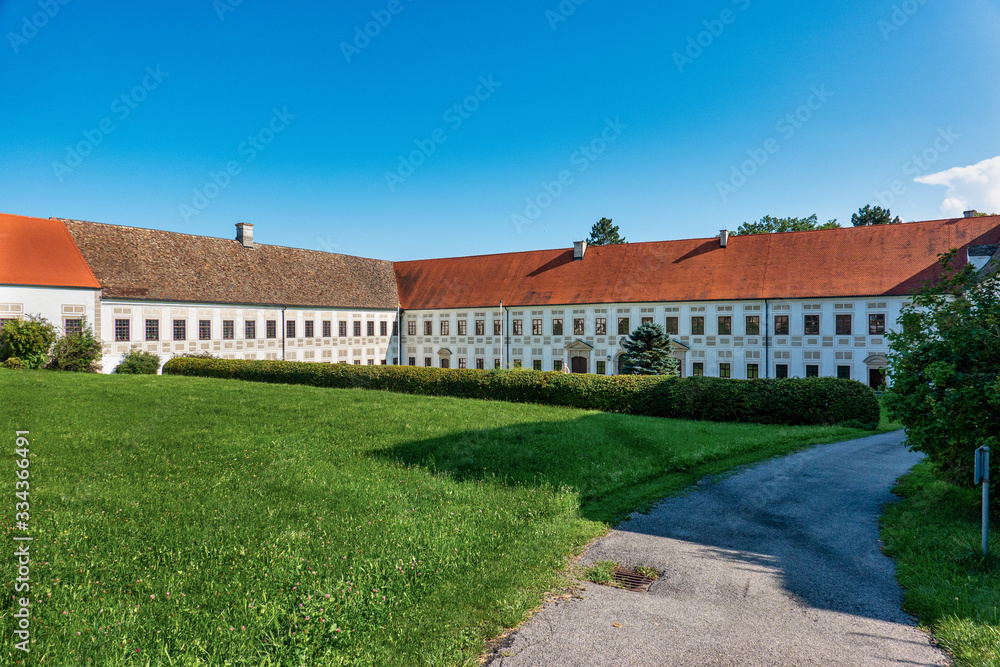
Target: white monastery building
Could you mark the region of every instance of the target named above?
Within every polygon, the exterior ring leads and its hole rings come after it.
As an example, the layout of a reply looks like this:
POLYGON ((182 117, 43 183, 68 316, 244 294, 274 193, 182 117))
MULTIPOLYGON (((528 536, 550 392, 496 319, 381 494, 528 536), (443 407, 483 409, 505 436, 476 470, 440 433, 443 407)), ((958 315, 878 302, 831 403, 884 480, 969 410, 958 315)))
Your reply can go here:
POLYGON ((0 322, 39 314, 69 332, 90 322, 104 345, 103 369, 109 373, 132 347, 159 354, 162 363, 176 355, 208 352, 216 357, 363 364, 391 364, 484 369, 521 365, 527 368, 606 374, 620 373, 624 338, 644 321, 665 326, 684 374, 739 378, 831 376, 853 378, 877 387, 885 381, 887 338, 910 294, 942 275, 937 255, 958 248, 958 267, 970 261, 978 269, 994 270, 999 261, 1000 216, 974 217, 856 228, 709 238, 588 247, 583 241, 563 249, 399 262, 254 243, 252 225, 240 223, 234 240, 56 218, 44 219, 0 214, 0 322))

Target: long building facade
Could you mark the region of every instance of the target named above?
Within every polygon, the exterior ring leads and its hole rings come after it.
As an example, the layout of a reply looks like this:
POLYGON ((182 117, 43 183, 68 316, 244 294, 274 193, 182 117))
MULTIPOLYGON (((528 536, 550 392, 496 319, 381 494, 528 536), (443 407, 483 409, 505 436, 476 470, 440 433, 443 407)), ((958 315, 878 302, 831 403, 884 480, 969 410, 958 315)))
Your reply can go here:
POLYGON ((736 236, 590 247, 581 241, 563 249, 402 262, 388 261, 254 243, 252 225, 238 223, 236 239, 221 239, 64 219, 0 215, 0 323, 38 313, 69 332, 89 321, 104 344, 103 369, 109 373, 133 347, 156 353, 162 360, 198 352, 231 359, 279 359, 325 363, 388 364, 484 369, 517 367, 609 375, 621 372, 624 339, 642 322, 664 325, 683 374, 737 378, 837 376, 879 387, 885 380, 887 338, 911 293, 940 276, 939 254, 955 247, 959 266, 969 261, 979 270, 993 270, 999 261, 1000 217, 973 217, 872 227, 736 236))

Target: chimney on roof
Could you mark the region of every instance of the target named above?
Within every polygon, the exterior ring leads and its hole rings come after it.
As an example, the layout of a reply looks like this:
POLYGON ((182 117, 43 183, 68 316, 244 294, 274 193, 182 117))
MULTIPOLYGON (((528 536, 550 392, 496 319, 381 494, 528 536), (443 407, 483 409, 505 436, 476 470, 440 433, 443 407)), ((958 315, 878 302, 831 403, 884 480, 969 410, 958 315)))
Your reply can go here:
POLYGON ((963 216, 966 218, 970 218, 974 217, 977 212, 976 210, 966 210, 968 211, 964 211, 963 216))
POLYGON ((587 247, 587 241, 575 241, 574 244, 574 260, 582 260, 585 254, 587 247))
POLYGON ((729 230, 725 229, 721 229, 719 238, 720 240, 720 247, 724 248, 727 247, 729 235, 729 230))
POLYGON ((246 248, 254 248, 253 235, 253 224, 240 222, 242 223, 236 223, 237 232, 236 239, 246 248))

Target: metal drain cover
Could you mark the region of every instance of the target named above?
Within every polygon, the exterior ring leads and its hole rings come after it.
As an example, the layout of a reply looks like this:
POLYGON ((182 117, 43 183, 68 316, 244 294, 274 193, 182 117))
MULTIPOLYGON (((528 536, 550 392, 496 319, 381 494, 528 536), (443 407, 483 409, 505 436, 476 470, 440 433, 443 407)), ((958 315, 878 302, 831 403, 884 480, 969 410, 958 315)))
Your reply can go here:
POLYGON ((639 573, 631 569, 618 567, 612 575, 616 583, 622 588, 633 591, 642 592, 647 592, 654 580, 655 579, 639 573))

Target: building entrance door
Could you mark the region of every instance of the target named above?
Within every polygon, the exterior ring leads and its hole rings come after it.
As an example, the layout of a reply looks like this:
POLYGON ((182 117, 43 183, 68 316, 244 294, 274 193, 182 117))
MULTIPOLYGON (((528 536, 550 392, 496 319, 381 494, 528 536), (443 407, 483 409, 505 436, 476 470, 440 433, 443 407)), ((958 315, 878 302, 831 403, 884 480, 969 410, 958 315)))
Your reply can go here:
POLYGON ((874 389, 880 390, 885 385, 885 369, 877 368, 869 368, 869 386, 874 389))
POLYGON ((576 357, 572 357, 570 361, 571 363, 571 369, 573 373, 588 373, 588 368, 587 358, 578 356, 576 357))

